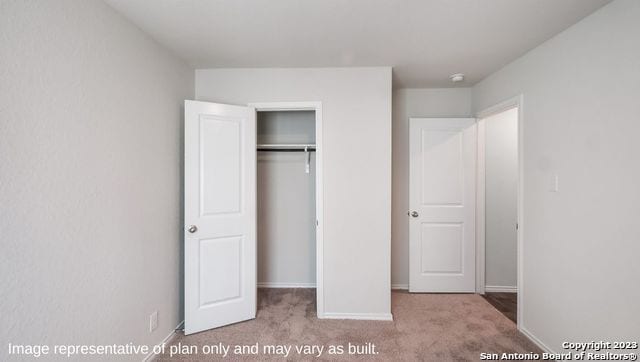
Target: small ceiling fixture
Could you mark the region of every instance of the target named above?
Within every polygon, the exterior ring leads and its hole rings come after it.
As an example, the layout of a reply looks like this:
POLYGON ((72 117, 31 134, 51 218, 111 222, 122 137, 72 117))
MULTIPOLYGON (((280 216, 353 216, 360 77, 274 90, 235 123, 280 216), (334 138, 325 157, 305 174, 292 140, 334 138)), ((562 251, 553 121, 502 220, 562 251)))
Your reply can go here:
POLYGON ((456 83, 464 81, 464 74, 460 73, 458 73, 450 75, 450 78, 452 82, 456 83))

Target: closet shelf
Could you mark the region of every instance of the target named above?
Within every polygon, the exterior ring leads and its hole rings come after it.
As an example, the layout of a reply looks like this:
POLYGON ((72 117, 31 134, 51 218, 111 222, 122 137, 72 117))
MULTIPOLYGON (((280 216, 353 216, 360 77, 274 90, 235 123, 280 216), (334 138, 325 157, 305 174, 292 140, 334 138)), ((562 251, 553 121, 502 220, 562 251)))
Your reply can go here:
POLYGON ((257 151, 264 151, 285 152, 314 152, 316 149, 316 144, 257 144, 257 151))

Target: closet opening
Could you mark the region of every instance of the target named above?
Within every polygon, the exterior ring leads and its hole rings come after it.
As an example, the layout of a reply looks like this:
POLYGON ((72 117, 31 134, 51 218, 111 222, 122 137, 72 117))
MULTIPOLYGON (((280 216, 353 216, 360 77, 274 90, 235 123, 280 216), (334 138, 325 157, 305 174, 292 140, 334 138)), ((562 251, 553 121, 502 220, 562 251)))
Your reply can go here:
POLYGON ((257 198, 257 260, 258 314, 262 308, 267 308, 270 299, 293 298, 310 306, 322 319, 321 282, 321 241, 319 244, 320 207, 321 173, 319 136, 319 110, 315 108, 293 109, 266 108, 262 106, 256 106, 257 198))

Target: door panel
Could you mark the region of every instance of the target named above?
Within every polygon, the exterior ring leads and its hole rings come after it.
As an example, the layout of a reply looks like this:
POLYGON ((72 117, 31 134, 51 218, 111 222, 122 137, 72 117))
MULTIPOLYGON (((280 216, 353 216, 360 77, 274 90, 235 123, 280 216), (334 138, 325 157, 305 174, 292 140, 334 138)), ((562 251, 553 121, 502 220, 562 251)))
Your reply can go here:
POLYGON ((421 186, 422 194, 422 205, 429 205, 433 206, 442 205, 459 205, 462 203, 464 166, 462 158, 462 136, 458 131, 438 130, 431 130, 421 129, 422 165, 421 169, 423 173, 421 186))
POLYGON ((416 214, 410 217, 410 279, 409 288, 411 292, 475 292, 475 203, 476 127, 474 119, 410 119, 410 210, 416 214))
POLYGON ((255 318, 256 306, 256 123, 254 108, 192 101, 185 101, 185 335, 249 319, 255 318))
POLYGON ((200 298, 200 307, 209 306, 216 303, 229 301, 242 297, 241 288, 242 283, 241 278, 241 270, 242 266, 241 255, 242 237, 225 237, 227 238, 208 239, 200 240, 199 263, 200 261, 200 278, 199 282, 200 298), (219 278, 222 274, 226 278, 219 278))
POLYGON ((201 208, 201 215, 231 214, 240 212, 241 202, 242 155, 241 151, 242 133, 242 119, 215 117, 208 115, 201 117, 199 121, 200 133, 200 163, 202 170, 202 176, 200 180, 200 189, 202 193, 201 208))
POLYGON ((462 223, 422 223, 422 228, 420 237, 421 257, 421 270, 422 274, 430 273, 435 274, 439 273, 458 274, 462 273, 462 266, 463 236, 462 223), (435 250, 439 251, 436 253, 432 252, 435 250))

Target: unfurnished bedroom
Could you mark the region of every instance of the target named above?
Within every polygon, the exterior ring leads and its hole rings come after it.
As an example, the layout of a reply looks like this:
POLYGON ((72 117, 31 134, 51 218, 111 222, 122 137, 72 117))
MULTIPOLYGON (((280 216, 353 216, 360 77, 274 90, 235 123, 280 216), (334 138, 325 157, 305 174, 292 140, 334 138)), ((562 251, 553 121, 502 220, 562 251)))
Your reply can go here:
POLYGON ((0 324, 0 361, 327 361, 638 360, 640 337, 640 225, 640 142, 640 2, 633 0, 311 0, 0 0, 0 324))

